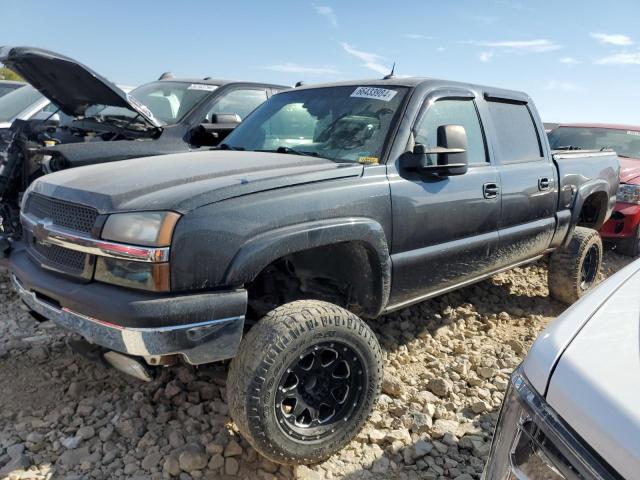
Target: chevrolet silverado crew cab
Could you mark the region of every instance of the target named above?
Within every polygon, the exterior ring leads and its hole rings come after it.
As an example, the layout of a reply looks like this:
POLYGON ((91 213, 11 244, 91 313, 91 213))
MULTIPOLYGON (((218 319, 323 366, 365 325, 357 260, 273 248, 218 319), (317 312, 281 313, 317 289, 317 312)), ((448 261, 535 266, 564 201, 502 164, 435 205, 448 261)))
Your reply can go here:
MULTIPOLYGON (((0 47, 0 62, 17 72, 31 84, 24 90, 47 97, 38 109, 47 108, 29 121, 14 121, 11 128, 0 132, 0 234, 12 238, 19 237, 19 205, 22 194, 31 181, 44 174, 80 166, 131 158, 194 150, 215 145, 229 133, 242 119, 274 93, 289 87, 263 83, 222 80, 208 77, 203 79, 184 79, 165 74, 158 80, 141 85, 127 93, 88 67, 68 57, 42 49, 26 47, 0 47)), ((0 240, 0 254, 10 246, 9 242, 0 240)))
POLYGON ((235 129, 217 149, 94 165, 39 177, 24 195, 21 218, 26 237, 10 258, 11 276, 22 299, 39 316, 49 318, 107 350, 108 361, 143 377, 145 368, 180 361, 195 365, 232 358, 227 389, 230 411, 240 431, 264 456, 281 463, 318 462, 346 444, 364 424, 381 387, 382 353, 376 338, 364 319, 376 317, 485 278, 494 273, 550 255, 549 285, 553 296, 570 303, 594 284, 603 255, 597 231, 612 211, 618 184, 618 161, 614 152, 551 152, 533 102, 523 93, 436 80, 390 79, 298 88, 274 95, 235 129))
POLYGON ((640 396, 640 296, 640 261, 635 261, 594 289, 592 293, 573 305, 539 335, 527 357, 513 375, 503 403, 489 459, 483 476, 484 480, 504 480, 516 478, 522 480, 554 479, 615 480, 640 478, 640 414, 638 407, 640 396))

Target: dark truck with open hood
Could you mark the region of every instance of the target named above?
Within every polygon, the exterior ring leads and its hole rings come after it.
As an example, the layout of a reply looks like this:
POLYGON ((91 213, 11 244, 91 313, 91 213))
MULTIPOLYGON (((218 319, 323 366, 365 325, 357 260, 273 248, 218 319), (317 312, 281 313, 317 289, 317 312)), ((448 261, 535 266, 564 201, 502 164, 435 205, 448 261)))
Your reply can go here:
MULTIPOLYGON (((59 109, 52 109, 48 117, 40 115, 34 120, 16 121, 10 130, 0 132, 0 235, 19 237, 19 216, 18 207, 22 193, 34 179, 44 174, 79 166, 125 159, 186 151, 217 145, 241 120, 271 95, 289 87, 261 83, 232 81, 209 78, 201 79, 179 79, 165 73, 158 81, 147 83, 127 93, 91 69, 72 59, 50 51, 26 47, 0 47, 0 62, 18 73, 59 109)), ((4 250, 10 246, 5 239, 4 250)))
POLYGON ((167 155, 98 165, 55 173, 36 180, 24 196, 22 218, 26 238, 10 258, 11 278, 20 296, 37 317, 50 319, 104 349, 104 357, 117 368, 147 379, 151 369, 181 361, 194 365, 231 359, 227 389, 230 412, 240 431, 261 454, 281 464, 320 461, 349 442, 366 421, 380 391, 383 363, 380 345, 365 321, 548 255, 550 294, 567 303, 577 299, 595 283, 604 251, 597 230, 612 212, 618 181, 618 156, 608 151, 551 152, 541 122, 530 98, 523 93, 439 80, 411 78, 389 79, 297 88, 273 96, 236 128, 216 150, 167 155))

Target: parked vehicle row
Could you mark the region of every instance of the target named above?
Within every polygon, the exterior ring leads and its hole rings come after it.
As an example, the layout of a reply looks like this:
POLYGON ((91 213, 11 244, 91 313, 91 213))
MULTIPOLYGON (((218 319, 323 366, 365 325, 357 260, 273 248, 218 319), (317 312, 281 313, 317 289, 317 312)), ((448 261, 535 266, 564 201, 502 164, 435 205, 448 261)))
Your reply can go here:
POLYGON ((350 441, 364 424, 381 388, 382 351, 366 320, 486 278, 497 272, 550 255, 549 287, 553 297, 572 303, 594 285, 603 255, 598 231, 613 210, 620 166, 614 151, 552 151, 533 103, 525 93, 447 81, 388 77, 382 80, 355 81, 298 88, 275 94, 253 112, 215 148, 92 165, 36 178, 23 195, 21 218, 24 235, 10 256, 11 278, 20 296, 37 317, 50 319, 105 349, 104 358, 115 366, 148 380, 156 367, 181 361, 196 365, 232 358, 227 389, 230 412, 241 433, 263 455, 279 463, 311 463, 327 457, 350 441))
POLYGON ((4 115, 14 127, 0 134, 10 146, 0 168, 0 214, 5 235, 19 237, 19 205, 23 192, 34 179, 44 174, 74 167, 123 159, 185 151, 216 145, 249 113, 273 94, 289 87, 279 85, 211 79, 180 79, 171 77, 148 83, 131 90, 129 94, 89 68, 70 58, 42 49, 19 47, 3 47, 0 51, 0 62, 18 73, 31 84, 0 100, 6 104, 21 103, 19 109, 0 105, 0 116, 4 115), (30 101, 28 108, 23 105, 23 98, 30 101))

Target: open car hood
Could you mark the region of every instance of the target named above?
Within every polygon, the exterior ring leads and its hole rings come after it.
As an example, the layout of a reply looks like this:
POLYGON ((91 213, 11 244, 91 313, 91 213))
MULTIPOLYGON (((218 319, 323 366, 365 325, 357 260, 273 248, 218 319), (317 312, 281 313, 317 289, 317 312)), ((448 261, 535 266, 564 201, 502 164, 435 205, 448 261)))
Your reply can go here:
POLYGON ((150 110, 131 96, 127 94, 111 82, 82 64, 72 59, 47 50, 28 47, 15 47, 5 46, 0 48, 0 62, 18 73, 26 80, 68 115, 76 117, 83 117, 88 108, 94 105, 102 105, 126 108, 139 115, 148 125, 158 128, 161 124, 153 116, 150 110))

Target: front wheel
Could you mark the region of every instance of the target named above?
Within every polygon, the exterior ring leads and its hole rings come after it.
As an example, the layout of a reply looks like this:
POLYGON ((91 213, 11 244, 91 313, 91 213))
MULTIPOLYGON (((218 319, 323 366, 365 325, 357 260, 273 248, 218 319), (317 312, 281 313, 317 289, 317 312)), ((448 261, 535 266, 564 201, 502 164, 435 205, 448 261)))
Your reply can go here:
POLYGON ((232 360, 228 378, 228 401, 230 412, 240 432, 258 452, 275 462, 285 464, 308 464, 323 460, 350 442, 362 427, 374 405, 380 390, 383 366, 381 349, 373 332, 363 321, 351 312, 327 302, 306 300, 290 303, 275 309, 262 318, 248 333, 241 343, 238 356, 232 360))
POLYGON ((568 304, 574 303, 585 293, 596 284, 603 257, 603 247, 599 233, 595 230, 583 227, 575 227, 572 237, 568 246, 555 251, 550 255, 548 274, 549 293, 554 298, 568 304))

